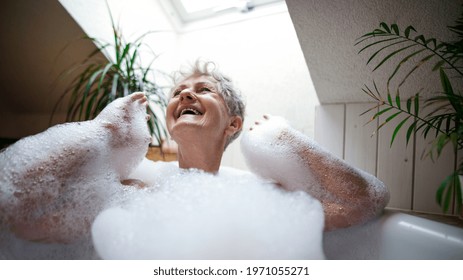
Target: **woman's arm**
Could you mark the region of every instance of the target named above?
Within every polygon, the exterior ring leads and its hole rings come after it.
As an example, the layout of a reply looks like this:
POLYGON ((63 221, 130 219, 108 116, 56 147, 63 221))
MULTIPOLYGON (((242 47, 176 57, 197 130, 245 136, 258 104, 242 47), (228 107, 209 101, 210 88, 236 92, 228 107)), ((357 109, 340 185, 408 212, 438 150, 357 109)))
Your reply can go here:
POLYGON ((306 191, 321 202, 324 208, 325 216, 325 230, 329 230, 346 227, 366 222, 379 214, 386 205, 389 199, 389 192, 383 183, 374 176, 352 166, 323 149, 313 140, 289 126, 283 118, 266 116, 262 120, 258 121, 243 135, 242 144, 243 152, 250 168, 259 175, 265 178, 273 179, 285 189, 293 191, 298 190, 306 191))

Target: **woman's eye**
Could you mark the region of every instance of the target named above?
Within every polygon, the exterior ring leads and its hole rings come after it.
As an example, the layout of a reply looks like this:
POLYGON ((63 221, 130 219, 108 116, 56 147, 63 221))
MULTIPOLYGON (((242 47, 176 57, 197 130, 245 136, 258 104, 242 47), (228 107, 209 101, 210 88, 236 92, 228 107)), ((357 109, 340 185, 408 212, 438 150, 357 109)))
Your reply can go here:
POLYGON ((206 92, 204 91, 208 92, 212 92, 211 91, 209 88, 205 87, 204 87, 200 89, 200 92, 206 92))
POLYGON ((177 90, 173 92, 172 96, 176 96, 180 94, 181 90, 177 90))

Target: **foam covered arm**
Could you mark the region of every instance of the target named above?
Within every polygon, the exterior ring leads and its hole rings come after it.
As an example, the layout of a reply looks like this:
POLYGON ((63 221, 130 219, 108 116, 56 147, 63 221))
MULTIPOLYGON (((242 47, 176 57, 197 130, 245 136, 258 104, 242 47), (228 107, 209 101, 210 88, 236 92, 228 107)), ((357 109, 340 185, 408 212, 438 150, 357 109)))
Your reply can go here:
POLYGON ((56 125, 38 134, 23 138, 0 153, 0 233, 4 230, 9 230, 18 237, 26 240, 55 243, 69 243, 89 234, 90 225, 97 214, 117 191, 122 189, 121 180, 127 179, 128 175, 144 157, 150 140, 146 111, 147 100, 143 93, 136 93, 116 100, 107 106, 94 120, 56 125))
POLYGON ((300 132, 294 129, 282 118, 265 115, 263 119, 257 122, 243 135, 241 144, 243 153, 251 170, 262 177, 273 180, 284 188, 290 191, 302 190, 310 194, 322 203, 325 215, 325 230, 329 230, 346 227, 366 222, 379 214, 388 202, 389 198, 389 193, 385 185, 374 176, 352 166, 343 160, 336 157, 321 147, 314 141, 300 132))

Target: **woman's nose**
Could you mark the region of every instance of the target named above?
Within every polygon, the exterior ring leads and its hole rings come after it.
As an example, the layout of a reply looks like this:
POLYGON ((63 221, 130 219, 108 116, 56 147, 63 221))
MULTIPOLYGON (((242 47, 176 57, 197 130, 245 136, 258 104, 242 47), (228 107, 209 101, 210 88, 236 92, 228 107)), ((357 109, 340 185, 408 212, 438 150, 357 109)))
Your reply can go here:
POLYGON ((180 101, 191 101, 195 100, 195 96, 194 95, 189 89, 187 89, 183 90, 180 94, 180 101))

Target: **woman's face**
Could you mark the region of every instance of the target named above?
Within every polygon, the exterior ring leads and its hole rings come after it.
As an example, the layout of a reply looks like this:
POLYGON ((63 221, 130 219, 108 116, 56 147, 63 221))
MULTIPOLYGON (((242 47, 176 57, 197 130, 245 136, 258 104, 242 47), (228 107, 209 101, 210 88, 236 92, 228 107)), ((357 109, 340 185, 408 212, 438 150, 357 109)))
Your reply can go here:
POLYGON ((221 139, 225 139, 231 133, 228 129, 231 124, 233 118, 229 116, 227 108, 223 99, 217 88, 217 83, 213 78, 206 76, 192 76, 179 83, 175 88, 167 107, 166 117, 168 130, 173 139, 179 144, 184 140, 188 141, 193 136, 197 137, 200 136, 209 141, 221 139))

